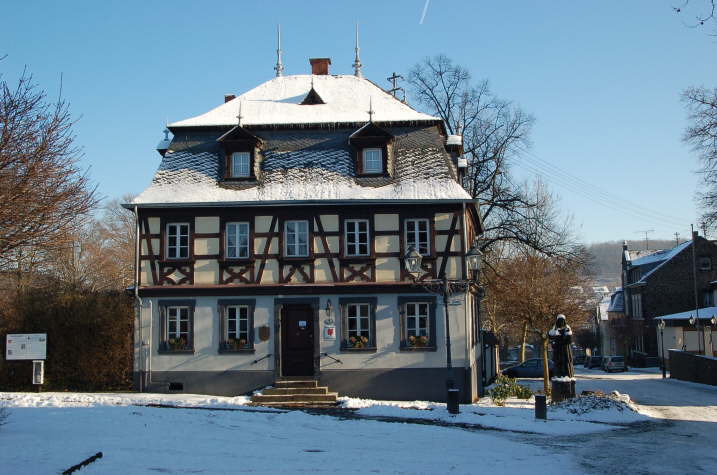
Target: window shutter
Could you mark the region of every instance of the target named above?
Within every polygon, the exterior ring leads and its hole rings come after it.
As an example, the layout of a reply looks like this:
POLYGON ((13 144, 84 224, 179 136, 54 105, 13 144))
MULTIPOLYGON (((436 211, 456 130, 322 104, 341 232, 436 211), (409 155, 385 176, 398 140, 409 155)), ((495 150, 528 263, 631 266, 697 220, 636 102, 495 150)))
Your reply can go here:
POLYGON ((249 305, 248 308, 247 322, 248 330, 248 342, 249 346, 253 348, 255 339, 254 316, 254 309, 255 309, 254 305, 249 305))
POLYGON ((220 305, 217 307, 217 311, 219 322, 218 326, 219 330, 219 345, 220 348, 225 341, 226 327, 225 316, 225 311, 226 307, 224 305, 220 305))
POLYGON ((194 331, 194 312, 195 308, 194 305, 190 305, 188 309, 189 315, 189 323, 188 342, 188 346, 193 349, 194 347, 193 335, 194 331))
POLYGON ((160 349, 166 349, 167 333, 167 325, 166 306, 161 305, 159 306, 160 322, 160 327, 158 347, 160 349))

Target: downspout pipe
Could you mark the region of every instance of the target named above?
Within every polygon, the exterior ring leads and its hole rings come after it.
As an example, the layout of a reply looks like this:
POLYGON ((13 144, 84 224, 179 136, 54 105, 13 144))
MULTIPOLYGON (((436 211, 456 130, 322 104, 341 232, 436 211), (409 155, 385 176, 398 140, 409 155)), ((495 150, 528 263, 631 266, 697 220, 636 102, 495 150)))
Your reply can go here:
POLYGON ((138 323, 138 335, 139 339, 138 358, 139 386, 138 388, 140 392, 144 392, 144 378, 143 371, 144 367, 143 348, 143 341, 141 311, 143 304, 138 291, 140 276, 140 227, 137 204, 134 206, 135 222, 135 263, 134 287, 135 309, 136 320, 138 323))

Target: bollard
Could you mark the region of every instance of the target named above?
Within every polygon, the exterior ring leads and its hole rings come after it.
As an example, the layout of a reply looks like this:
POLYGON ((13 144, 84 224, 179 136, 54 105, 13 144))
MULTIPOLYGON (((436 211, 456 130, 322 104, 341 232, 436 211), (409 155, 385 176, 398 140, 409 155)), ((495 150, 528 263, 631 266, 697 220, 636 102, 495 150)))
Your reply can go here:
POLYGON ((460 390, 455 388, 449 388, 448 391, 447 409, 450 414, 459 414, 459 396, 460 390))
POLYGON ((538 419, 543 419, 543 420, 547 419, 547 412, 546 395, 535 395, 535 418, 538 419))

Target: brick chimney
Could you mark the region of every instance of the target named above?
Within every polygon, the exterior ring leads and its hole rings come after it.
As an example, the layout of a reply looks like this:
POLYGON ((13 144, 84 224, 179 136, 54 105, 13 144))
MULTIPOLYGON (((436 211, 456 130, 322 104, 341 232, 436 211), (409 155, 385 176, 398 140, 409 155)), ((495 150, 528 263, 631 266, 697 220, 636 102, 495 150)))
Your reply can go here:
POLYGON ((226 103, 234 99, 235 99, 236 96, 233 94, 225 94, 224 98, 224 102, 226 103))
POLYGON ((312 75, 329 75, 329 66, 331 63, 331 58, 310 58, 310 62, 312 69, 312 75))

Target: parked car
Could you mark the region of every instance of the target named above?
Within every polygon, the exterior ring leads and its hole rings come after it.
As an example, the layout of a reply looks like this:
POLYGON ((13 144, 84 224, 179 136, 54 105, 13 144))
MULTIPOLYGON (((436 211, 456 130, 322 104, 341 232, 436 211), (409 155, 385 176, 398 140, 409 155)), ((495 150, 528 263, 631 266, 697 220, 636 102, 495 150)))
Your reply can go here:
POLYGON ((624 356, 619 356, 614 355, 610 356, 604 356, 602 360, 602 368, 605 372, 622 371, 624 372, 628 370, 624 356))
MULTIPOLYGON (((542 358, 533 358, 527 360, 519 365, 513 366, 502 371, 504 375, 515 378, 521 378, 525 377, 534 378, 543 377, 543 362, 542 358)), ((554 366, 552 360, 549 360, 549 373, 552 377, 554 366)))
POLYGON ((584 367, 590 369, 600 367, 602 366, 602 357, 600 356, 592 356, 585 359, 584 367))

